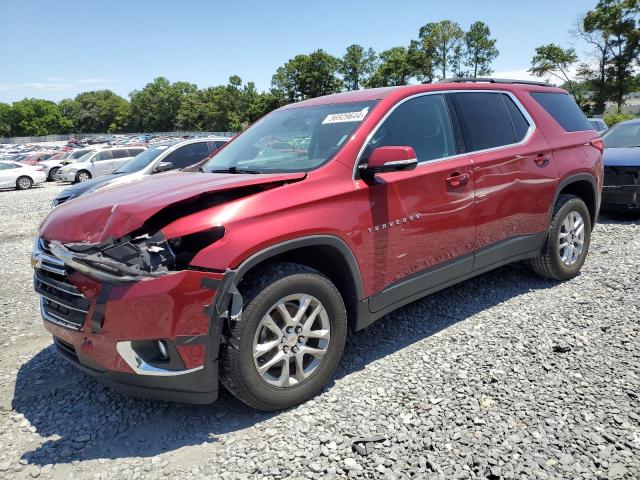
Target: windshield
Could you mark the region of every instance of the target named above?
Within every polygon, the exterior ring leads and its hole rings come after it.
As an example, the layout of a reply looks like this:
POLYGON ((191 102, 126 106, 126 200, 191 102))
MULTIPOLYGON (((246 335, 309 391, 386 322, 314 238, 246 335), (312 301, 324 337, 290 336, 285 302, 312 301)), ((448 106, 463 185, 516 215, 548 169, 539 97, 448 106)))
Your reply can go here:
POLYGON ((232 173, 247 170, 260 173, 309 171, 322 165, 337 153, 376 103, 375 101, 368 101, 295 108, 273 112, 254 125, 218 152, 201 169, 205 172, 230 171, 232 173))
POLYGON ((627 148, 640 147, 640 123, 632 123, 630 124, 620 124, 609 129, 602 137, 605 143, 605 148, 627 148))
POLYGON ((74 160, 79 159, 94 151, 95 150, 78 150, 74 151, 69 155, 68 160, 74 160))
POLYGON ((93 151, 89 151, 89 152, 81 156, 76 160, 78 164, 79 163, 82 162, 87 161, 93 156, 95 152, 93 151))
POLYGON ((169 147, 165 145, 146 150, 139 154, 116 170, 114 172, 115 174, 132 173, 143 169, 169 147))

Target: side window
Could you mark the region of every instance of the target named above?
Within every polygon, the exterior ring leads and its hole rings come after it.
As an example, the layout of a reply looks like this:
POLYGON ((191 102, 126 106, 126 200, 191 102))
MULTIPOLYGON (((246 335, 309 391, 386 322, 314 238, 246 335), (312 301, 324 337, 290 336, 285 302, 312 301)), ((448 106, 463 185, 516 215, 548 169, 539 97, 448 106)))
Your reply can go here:
POLYGON ((462 128, 466 138, 468 152, 483 150, 516 143, 516 137, 509 113, 500 93, 478 92, 453 93, 452 97, 459 115, 462 128))
POLYGON ((106 150, 104 151, 98 152, 95 157, 94 156, 95 161, 102 161, 111 160, 112 158, 112 151, 110 150, 106 150))
POLYGON ((226 141, 215 141, 216 149, 222 148, 226 143, 229 143, 226 141))
POLYGON ((4 170, 10 168, 8 164, 2 163, 0 161, 0 170, 4 170))
POLYGON ((206 142, 199 142, 197 143, 191 144, 181 147, 177 150, 169 155, 164 161, 172 163, 174 169, 181 169, 192 165, 207 157, 209 153, 206 142))
POLYGON ((143 149, 136 148, 132 149, 128 149, 128 156, 134 157, 135 156, 143 152, 145 150, 143 149))
POLYGON ((411 146, 415 151, 419 162, 424 162, 450 156, 455 155, 455 144, 453 131, 447 107, 443 96, 438 94, 417 97, 406 101, 398 106, 379 127, 363 152, 362 159, 366 160, 375 148, 383 146, 411 146))
POLYGON ((216 142, 214 141, 208 141, 207 143, 208 149, 210 154, 215 152, 217 149, 216 142))
POLYGON ((516 105, 510 96, 502 93, 502 97, 509 112, 513 126, 517 142, 521 142, 525 137, 529 130, 530 126, 527 120, 520 109, 516 105))
POLYGON ((583 112, 569 94, 542 92, 532 92, 531 95, 560 125, 566 132, 571 132, 591 130, 592 128, 583 112))
POLYGON ((126 149, 120 149, 118 150, 112 150, 112 158, 115 159, 119 159, 128 157, 129 155, 126 149))

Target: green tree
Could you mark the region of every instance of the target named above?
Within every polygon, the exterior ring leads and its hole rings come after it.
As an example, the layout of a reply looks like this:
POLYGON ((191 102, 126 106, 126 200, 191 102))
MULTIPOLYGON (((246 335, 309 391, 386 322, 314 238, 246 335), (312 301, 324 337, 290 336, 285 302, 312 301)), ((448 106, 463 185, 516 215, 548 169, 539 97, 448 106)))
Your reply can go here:
POLYGON ((370 48, 366 50, 360 45, 354 44, 347 47, 345 55, 342 58, 339 69, 339 72, 342 76, 347 90, 358 90, 367 80, 376 67, 377 56, 374 50, 370 48))
POLYGON ((411 76, 422 82, 432 83, 434 79, 434 60, 435 50, 428 36, 424 37, 425 29, 429 29, 432 24, 428 24, 420 29, 419 40, 411 40, 407 52, 407 60, 411 72, 411 76))
POLYGON ((30 98, 32 99, 24 99, 13 103, 8 115, 10 120, 11 132, 12 136, 40 136, 63 133, 69 133, 73 128, 72 122, 68 119, 62 116, 56 103, 48 100, 30 98))
POLYGON ((129 114, 129 102, 125 99, 121 97, 109 90, 94 91, 86 92, 77 95, 72 104, 64 104, 60 103, 61 109, 71 114, 75 124, 79 131, 84 133, 119 132, 123 131, 127 125, 129 114))
POLYGON ((10 114, 11 106, 8 104, 0 102, 0 137, 7 137, 11 136, 11 119, 10 114))
POLYGON ((197 91, 197 85, 185 82, 177 82, 173 84, 164 77, 158 77, 148 84, 141 90, 134 90, 130 95, 130 120, 132 129, 140 131, 171 131, 177 127, 177 116, 183 100, 197 91))
POLYGON ((476 21, 471 25, 469 30, 464 34, 465 54, 465 64, 472 69, 473 77, 490 75, 492 71, 491 65, 500 53, 496 47, 496 39, 492 39, 489 27, 484 23, 480 21, 476 21))
POLYGON ((298 55, 279 68, 272 78, 272 86, 280 91, 289 102, 293 102, 338 92, 342 86, 342 82, 337 75, 340 64, 339 59, 320 49, 308 55, 298 55))
POLYGON ((432 66, 433 70, 439 70, 443 79, 447 77, 447 72, 451 69, 453 65, 460 65, 460 60, 463 54, 463 48, 464 32, 458 23, 448 20, 444 20, 437 23, 431 23, 422 27, 419 34, 423 44, 426 47, 425 52, 431 51, 433 60, 432 66))
MULTIPOLYGON (((606 45, 607 49, 602 55, 602 70, 600 74, 601 81, 606 76, 612 87, 612 97, 621 111, 625 94, 629 92, 635 75, 634 69, 639 65, 638 58, 640 51, 640 31, 638 27, 638 15, 640 8, 640 0, 599 0, 595 8, 587 13, 583 22, 583 28, 586 33, 601 37, 602 46, 606 45)), ((604 95, 604 81, 601 87, 604 95)))
POLYGON ((402 47, 394 47, 380 53, 380 62, 377 68, 367 82, 367 87, 382 87, 402 85, 406 85, 413 74, 413 69, 409 62, 408 52, 406 48, 402 47))
POLYGON ((536 76, 548 78, 552 76, 560 80, 570 91, 576 100, 578 100, 574 87, 574 83, 570 77, 570 68, 579 60, 573 48, 564 49, 556 44, 551 43, 536 48, 529 72, 536 76))

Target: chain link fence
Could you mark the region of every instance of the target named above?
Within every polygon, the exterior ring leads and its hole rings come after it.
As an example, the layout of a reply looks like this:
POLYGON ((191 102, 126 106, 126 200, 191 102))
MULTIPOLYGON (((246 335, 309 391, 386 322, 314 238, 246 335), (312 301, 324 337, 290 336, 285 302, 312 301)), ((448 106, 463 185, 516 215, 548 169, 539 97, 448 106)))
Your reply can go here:
POLYGON ((237 132, 213 132, 191 131, 174 131, 170 132, 158 132, 138 133, 116 134, 77 133, 73 134, 39 136, 21 137, 0 137, 0 144, 20 144, 44 142, 69 141, 73 139, 78 140, 88 138, 104 137, 109 138, 120 135, 128 137, 142 135, 154 135, 172 137, 179 137, 188 136, 192 137, 211 136, 230 137, 234 136, 237 132))

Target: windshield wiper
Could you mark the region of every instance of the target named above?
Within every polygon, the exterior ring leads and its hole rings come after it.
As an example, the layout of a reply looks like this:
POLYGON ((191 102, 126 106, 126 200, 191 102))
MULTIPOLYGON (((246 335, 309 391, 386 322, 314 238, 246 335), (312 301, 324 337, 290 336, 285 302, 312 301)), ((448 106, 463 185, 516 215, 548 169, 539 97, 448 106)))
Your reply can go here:
POLYGON ((260 174, 264 172, 262 172, 257 170, 245 169, 238 168, 234 166, 232 166, 225 169, 215 169, 210 171, 209 173, 218 173, 241 174, 260 174))

